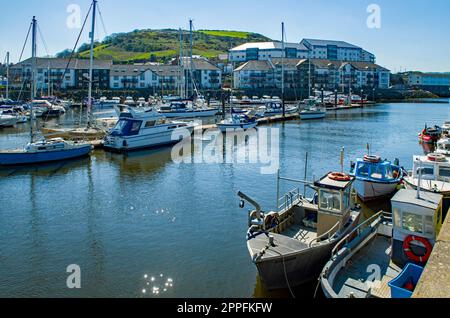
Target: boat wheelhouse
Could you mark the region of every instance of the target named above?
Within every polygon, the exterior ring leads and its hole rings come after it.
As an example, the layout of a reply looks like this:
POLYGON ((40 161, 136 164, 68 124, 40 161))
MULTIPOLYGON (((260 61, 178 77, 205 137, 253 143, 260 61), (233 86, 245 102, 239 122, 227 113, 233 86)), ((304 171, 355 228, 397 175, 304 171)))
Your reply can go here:
MULTIPOLYGON (((277 202, 280 206, 279 211, 263 214, 258 204, 243 193, 239 193, 240 197, 254 205, 256 210, 251 212, 249 218, 249 227, 247 235, 247 244, 250 255, 266 288, 271 290, 297 286, 317 278, 323 266, 327 261, 333 247, 349 232, 358 224, 360 213, 355 207, 352 198, 352 185, 354 177, 338 173, 331 173, 310 185, 316 192, 315 199, 309 200, 303 197, 298 189, 289 192, 277 202)), ((279 180, 295 181, 291 179, 279 178, 279 180)), ((296 181, 301 183, 306 181, 296 181)))
POLYGON ((398 163, 393 164, 393 163, 387 160, 383 160, 378 156, 371 156, 367 155, 363 158, 357 159, 356 163, 352 163, 352 167, 351 174, 355 176, 356 178, 354 185, 355 190, 357 191, 358 195, 363 201, 367 201, 390 195, 395 191, 402 180, 403 176, 403 172, 398 163))
MULTIPOLYGON (((416 264, 422 266, 426 263, 431 253, 442 224, 442 195, 431 193, 422 193, 418 195, 417 191, 403 189, 399 191, 391 201, 393 214, 381 212, 368 219, 345 237, 333 250, 331 259, 324 267, 320 279, 324 294, 329 298, 393 298, 391 290, 392 283, 406 273, 401 271, 408 264, 416 264)), ((410 289, 409 292, 413 291, 416 278, 414 282, 401 287, 410 289)))

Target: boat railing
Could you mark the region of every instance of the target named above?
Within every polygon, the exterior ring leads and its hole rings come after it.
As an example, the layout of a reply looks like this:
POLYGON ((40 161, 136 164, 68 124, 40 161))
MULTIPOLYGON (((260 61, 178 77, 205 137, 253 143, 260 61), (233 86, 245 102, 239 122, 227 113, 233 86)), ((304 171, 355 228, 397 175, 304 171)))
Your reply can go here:
POLYGON ((339 221, 327 232, 311 241, 309 245, 309 247, 311 247, 317 243, 321 242, 322 241, 326 238, 328 240, 338 231, 341 222, 339 221))
POLYGON ((283 212, 288 210, 299 203, 299 201, 301 201, 303 197, 301 193, 300 188, 294 188, 294 189, 286 193, 285 195, 278 199, 278 205, 277 203, 278 212, 283 212))
POLYGON ((359 225, 352 231, 348 234, 333 248, 332 253, 332 258, 334 258, 344 246, 348 246, 351 241, 360 236, 363 231, 372 226, 376 221, 376 225, 384 221, 392 221, 392 215, 387 213, 388 212, 381 211, 368 219, 364 222, 359 225))

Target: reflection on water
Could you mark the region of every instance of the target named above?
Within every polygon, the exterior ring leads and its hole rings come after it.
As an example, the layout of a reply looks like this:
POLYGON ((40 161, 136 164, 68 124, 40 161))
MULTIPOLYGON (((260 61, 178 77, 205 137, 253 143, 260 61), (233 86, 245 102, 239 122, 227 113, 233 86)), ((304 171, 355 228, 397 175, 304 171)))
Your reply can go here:
MULTIPOLYGON (((0 169, 0 292, 0 296, 81 297, 290 297, 290 291, 266 292, 257 276, 257 272, 248 255, 245 238, 248 214, 239 208, 238 191, 243 191, 257 200, 266 212, 274 208, 276 192, 276 175, 261 175, 260 164, 177 164, 171 160, 171 147, 122 154, 114 154, 96 150, 91 157, 60 163, 31 167, 0 169), (82 290, 67 290, 65 283, 67 278, 66 267, 78 263, 82 272, 82 290)), ((340 169, 339 156, 341 148, 345 147, 346 171, 351 161, 364 155, 366 143, 370 143, 372 152, 390 159, 399 158, 402 166, 409 170, 412 166, 412 156, 425 151, 417 141, 417 135, 424 127, 424 117, 429 124, 440 124, 449 119, 448 105, 398 104, 330 114, 326 120, 307 122, 291 121, 270 126, 280 129, 280 153, 282 174, 295 179, 303 179, 305 153, 309 153, 308 179, 318 178, 328 172, 340 169)), ((0 130, 0 149, 22 147, 28 140, 27 124, 16 128, 0 130)), ((308 286, 302 286, 293 290, 296 297, 311 298, 317 286, 317 279, 308 286)), ((367 214, 390 207, 387 201, 379 203, 371 203, 363 209, 367 214)), ((291 190, 292 184, 283 184, 280 191, 285 192, 291 190)))

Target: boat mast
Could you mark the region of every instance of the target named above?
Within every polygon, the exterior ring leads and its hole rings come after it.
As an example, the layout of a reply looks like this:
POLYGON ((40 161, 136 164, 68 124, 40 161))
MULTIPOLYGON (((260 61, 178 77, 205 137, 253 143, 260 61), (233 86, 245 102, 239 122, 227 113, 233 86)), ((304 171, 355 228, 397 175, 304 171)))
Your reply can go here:
POLYGON ((286 50, 285 49, 285 26, 283 21, 282 23, 282 45, 281 66, 282 78, 281 76, 282 86, 282 105, 283 117, 285 117, 285 83, 284 64, 284 58, 286 50))
POLYGON ((9 64, 10 54, 11 53, 7 52, 6 57, 6 98, 8 101, 9 97, 9 64))
POLYGON ((50 62, 48 63, 47 74, 47 84, 48 96, 52 96, 51 91, 51 85, 50 68, 50 62))
POLYGON ((180 82, 179 84, 180 96, 181 98, 185 98, 184 89, 184 75, 183 50, 183 35, 181 27, 179 30, 180 51, 179 65, 180 69, 180 79, 179 77, 180 82))
POLYGON ((308 53, 309 58, 308 59, 308 69, 309 67, 308 74, 308 101, 311 97, 311 65, 311 48, 309 48, 308 53))
POLYGON ((194 88, 193 69, 193 23, 192 19, 189 20, 190 28, 190 68, 189 66, 190 72, 190 89, 192 92, 192 96, 194 93, 194 88))
POLYGON ((92 18, 92 23, 90 36, 91 40, 90 47, 90 58, 89 79, 88 96, 87 113, 88 119, 87 123, 87 127, 90 128, 91 127, 92 113, 92 95, 93 73, 94 51, 95 26, 96 11, 97 1, 97 0, 93 0, 92 7, 93 5, 92 18))
POLYGON ((37 56, 36 33, 37 29, 36 26, 37 22, 35 16, 33 16, 32 23, 32 63, 31 78, 30 89, 31 93, 30 114, 30 142, 33 143, 34 139, 34 134, 33 130, 34 120, 33 105, 33 101, 35 97, 36 91, 36 54, 37 56))

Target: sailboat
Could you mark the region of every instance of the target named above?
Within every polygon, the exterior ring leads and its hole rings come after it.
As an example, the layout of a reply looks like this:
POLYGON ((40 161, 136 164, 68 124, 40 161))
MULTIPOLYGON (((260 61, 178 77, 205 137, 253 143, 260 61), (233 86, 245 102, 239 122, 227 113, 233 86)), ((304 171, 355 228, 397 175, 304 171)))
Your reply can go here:
POLYGON ((66 138, 77 139, 81 138, 91 140, 99 140, 103 139, 106 135, 106 131, 98 127, 94 124, 92 108, 93 108, 92 88, 93 82, 93 74, 94 52, 94 42, 96 19, 97 4, 98 0, 92 0, 92 23, 90 37, 90 56, 89 79, 88 91, 87 108, 87 123, 86 127, 72 128, 67 129, 53 128, 43 128, 42 131, 45 134, 51 134, 52 136, 56 136, 66 138))
MULTIPOLYGON (((197 97, 191 100, 187 99, 177 101, 173 101, 168 104, 160 106, 158 112, 168 118, 186 118, 209 117, 213 117, 219 113, 219 108, 210 108, 205 105, 204 100, 198 90, 194 80, 193 47, 193 21, 190 19, 190 48, 189 67, 190 81, 188 91, 190 90, 197 97)), ((182 79, 181 82, 185 83, 185 70, 184 59, 182 49, 182 35, 180 30, 180 73, 182 79)), ((186 92, 186 96, 189 96, 186 92)))
MULTIPOLYGON (((47 139, 36 140, 33 128, 34 126, 33 103, 30 103, 31 122, 30 125, 30 141, 23 149, 7 150, 0 150, 0 166, 19 165, 58 161, 75 158, 87 155, 91 152, 92 148, 91 144, 80 142, 68 142, 61 138, 47 139)), ((32 22, 32 67, 31 96, 31 100, 35 98, 36 88, 36 38, 37 22, 35 17, 33 17, 32 22)))

